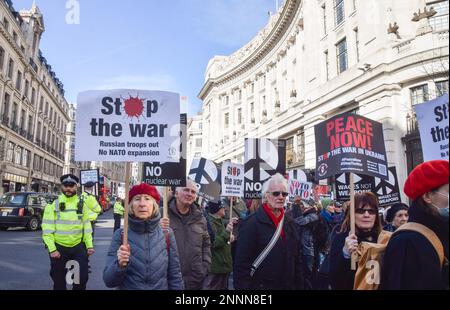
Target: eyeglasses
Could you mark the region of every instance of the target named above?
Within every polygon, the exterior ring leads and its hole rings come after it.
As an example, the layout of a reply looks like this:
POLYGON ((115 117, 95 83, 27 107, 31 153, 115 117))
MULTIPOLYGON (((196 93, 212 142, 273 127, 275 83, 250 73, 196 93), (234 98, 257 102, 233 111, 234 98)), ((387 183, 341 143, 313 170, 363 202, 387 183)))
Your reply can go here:
POLYGON ((355 212, 356 213, 361 215, 366 213, 367 211, 369 214, 370 215, 376 215, 377 213, 378 212, 374 209, 370 209, 358 208, 360 209, 356 209, 355 212))
POLYGON ((286 197, 290 194, 286 192, 274 191, 275 192, 270 192, 270 194, 271 194, 275 197, 281 196, 280 195, 281 193, 282 197, 286 198, 286 197))

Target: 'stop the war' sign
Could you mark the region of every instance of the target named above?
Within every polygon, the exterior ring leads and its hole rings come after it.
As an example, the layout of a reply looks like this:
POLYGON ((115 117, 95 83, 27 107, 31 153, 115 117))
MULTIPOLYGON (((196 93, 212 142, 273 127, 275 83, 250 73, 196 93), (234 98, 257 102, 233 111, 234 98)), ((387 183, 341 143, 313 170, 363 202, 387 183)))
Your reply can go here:
POLYGON ((320 180, 338 174, 346 172, 352 172, 386 179, 388 177, 387 166, 387 162, 382 124, 359 115, 351 113, 346 113, 334 117, 315 126, 316 157, 316 179, 320 180))
POLYGON ((448 93, 440 97, 422 104, 416 105, 415 109, 419 126, 421 140, 423 153, 424 161, 437 160, 449 160, 449 98, 448 93))
POLYGON ((179 129, 180 99, 178 94, 169 92, 137 90, 105 90, 103 91, 89 91, 78 94, 77 107, 75 157, 76 161, 105 161, 138 162, 179 162, 180 155, 179 142, 179 130, 172 130, 175 126, 179 129))
POLYGON ((244 197, 244 165, 227 162, 222 162, 222 181, 221 185, 222 191, 221 195, 231 197, 244 197))

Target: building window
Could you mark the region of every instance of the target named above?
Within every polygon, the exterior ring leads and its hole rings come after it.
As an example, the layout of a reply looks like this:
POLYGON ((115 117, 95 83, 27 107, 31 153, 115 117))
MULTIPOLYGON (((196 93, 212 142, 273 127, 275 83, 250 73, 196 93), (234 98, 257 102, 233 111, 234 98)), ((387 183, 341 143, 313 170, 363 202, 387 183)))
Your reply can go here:
POLYGON ((33 169, 38 171, 40 170, 38 165, 39 165, 38 159, 39 161, 39 156, 35 154, 34 156, 33 165, 33 169))
POLYGON ((25 87, 24 94, 26 98, 29 98, 29 82, 27 79, 25 82, 25 87))
POLYGON ((345 17, 344 2, 344 0, 334 0, 335 4, 334 8, 335 14, 335 20, 336 26, 340 24, 344 21, 345 17))
POLYGON ((21 71, 18 71, 17 75, 16 84, 16 88, 20 93, 21 89, 22 75, 21 71))
POLYGON ((8 64, 8 73, 7 73, 9 78, 12 80, 13 76, 14 68, 14 62, 10 57, 8 64))
POLYGON ((287 166, 289 166, 293 164, 295 160, 294 149, 294 137, 291 137, 286 140, 286 160, 287 166))
POLYGON ((7 32, 9 32, 9 22, 6 17, 4 17, 3 22, 3 24, 7 32))
POLYGON ((28 159, 29 154, 28 150, 24 149, 23 148, 22 157, 22 165, 26 167, 28 167, 29 166, 28 159))
POLYGON ((224 125, 225 123, 225 128, 228 128, 229 126, 229 113, 225 113, 225 118, 224 125))
POLYGON ((14 43, 18 44, 17 43, 17 34, 14 30, 13 33, 13 39, 14 43))
POLYGON ((10 98, 10 95, 7 93, 5 93, 3 108, 3 112, 2 119, 6 119, 9 115, 10 98))
POLYGON ((41 122, 38 122, 38 124, 36 132, 36 138, 39 139, 41 138, 41 122))
POLYGON ((251 123, 255 124, 253 123, 255 123, 254 110, 254 104, 253 101, 250 105, 251 121, 251 123))
POLYGON ((327 35, 327 28, 326 11, 326 6, 324 3, 321 7, 322 11, 322 16, 323 28, 323 32, 324 36, 327 35))
POLYGON ((49 109, 49 104, 46 100, 45 107, 45 112, 44 110, 45 115, 49 116, 48 115, 49 109))
POLYGON ((196 144, 195 142, 196 147, 202 147, 202 139, 196 139, 196 144))
POLYGON ((35 104, 36 94, 35 88, 32 88, 31 97, 31 103, 34 107, 35 104))
POLYGON ((11 118, 11 121, 13 125, 13 126, 17 125, 17 120, 18 106, 16 102, 15 104, 14 102, 13 107, 11 118))
POLYGON ((254 92, 254 88, 255 90, 254 86, 255 86, 253 82, 251 85, 251 92, 253 95, 254 92))
POLYGON ((202 130, 202 122, 199 122, 198 125, 199 130, 202 130))
POLYGON ((338 73, 341 73, 348 69, 347 50, 347 46, 345 37, 343 40, 339 42, 336 46, 337 53, 337 57, 338 73))
POLYGON ((242 124, 242 110, 243 109, 239 108, 237 114, 238 124, 242 124))
POLYGON ((30 114, 28 117, 28 124, 27 129, 29 134, 31 135, 33 132, 33 118, 30 114))
POLYGON ((433 3, 429 3, 426 8, 430 9, 432 6, 437 13, 437 14, 429 18, 429 20, 430 24, 434 31, 444 30, 449 28, 449 1, 447 0, 443 0, 445 1, 438 1, 433 3))
POLYGON ((1 46, 0 49, 0 71, 3 71, 4 64, 5 52, 3 48, 1 46))
POLYGON ((242 90, 239 90, 238 96, 239 100, 242 100, 242 90))
POLYGON ((15 153, 14 156, 14 163, 18 165, 22 164, 21 163, 22 155, 22 148, 19 146, 17 146, 14 153, 15 153))
POLYGON ((359 37, 358 28, 355 28, 354 31, 355 40, 356 54, 357 61, 358 63, 360 59, 359 42, 359 37))
POLYGON ((418 86, 410 89, 411 95, 411 103, 413 106, 419 104, 420 104, 429 100, 428 86, 427 84, 423 84, 425 85, 418 86))
POLYGON ((447 81, 441 81, 434 83, 436 84, 436 88, 437 96, 439 97, 445 94, 448 94, 449 86, 449 80, 445 80, 447 81))
POLYGON ((329 54, 327 49, 326 51, 324 51, 325 65, 326 73, 325 71, 326 75, 326 79, 328 82, 329 78, 329 54))
POLYGON ((44 100, 43 96, 40 97, 39 112, 42 112, 43 110, 43 104, 44 100))
POLYGON ((14 152, 15 144, 11 142, 8 143, 7 156, 7 161, 9 162, 13 162, 14 154, 14 152))
POLYGON ((25 123, 25 113, 26 113, 25 109, 22 109, 20 119, 20 123, 18 124, 22 130, 23 130, 26 124, 25 123))

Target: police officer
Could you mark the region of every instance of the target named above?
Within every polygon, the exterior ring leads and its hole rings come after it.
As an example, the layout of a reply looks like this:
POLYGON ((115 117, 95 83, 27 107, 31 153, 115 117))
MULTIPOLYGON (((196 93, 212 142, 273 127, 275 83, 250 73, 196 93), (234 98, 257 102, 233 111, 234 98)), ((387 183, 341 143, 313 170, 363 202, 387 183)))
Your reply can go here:
POLYGON ((121 219, 124 215, 124 208, 122 204, 121 203, 121 199, 118 197, 117 197, 115 202, 113 211, 114 215, 114 232, 121 227, 121 219))
POLYGON ((84 186, 84 191, 81 196, 86 206, 88 207, 89 211, 88 217, 91 222, 92 230, 92 235, 94 239, 95 227, 95 223, 98 216, 101 213, 102 209, 93 193, 93 191, 95 184, 94 182, 90 181, 91 182, 87 182, 84 186))
POLYGON ((86 205, 77 195, 78 178, 70 173, 60 178, 62 184, 61 189, 62 193, 58 197, 52 204, 48 204, 45 209, 42 223, 43 239, 50 254, 51 269, 50 274, 54 283, 54 290, 67 290, 66 284, 73 284, 73 290, 85 290, 88 279, 88 257, 94 253, 91 223, 89 217, 89 211, 86 205))

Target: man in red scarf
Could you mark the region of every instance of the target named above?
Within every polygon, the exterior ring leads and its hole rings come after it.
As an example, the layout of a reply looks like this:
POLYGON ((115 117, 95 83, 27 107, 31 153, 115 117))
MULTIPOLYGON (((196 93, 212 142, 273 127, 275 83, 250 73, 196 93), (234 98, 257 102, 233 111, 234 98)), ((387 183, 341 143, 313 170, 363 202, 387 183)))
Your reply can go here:
POLYGON ((295 224, 291 217, 285 216, 284 207, 288 193, 288 185, 286 179, 280 174, 276 174, 264 183, 262 195, 267 202, 253 214, 243 220, 240 229, 240 237, 237 242, 234 270, 234 285, 236 289, 249 290, 282 290, 303 289, 303 282, 300 241, 297 236, 295 224), (252 266, 258 257, 262 253, 273 237, 279 225, 283 225, 280 235, 275 244, 265 258, 251 275, 252 266))

